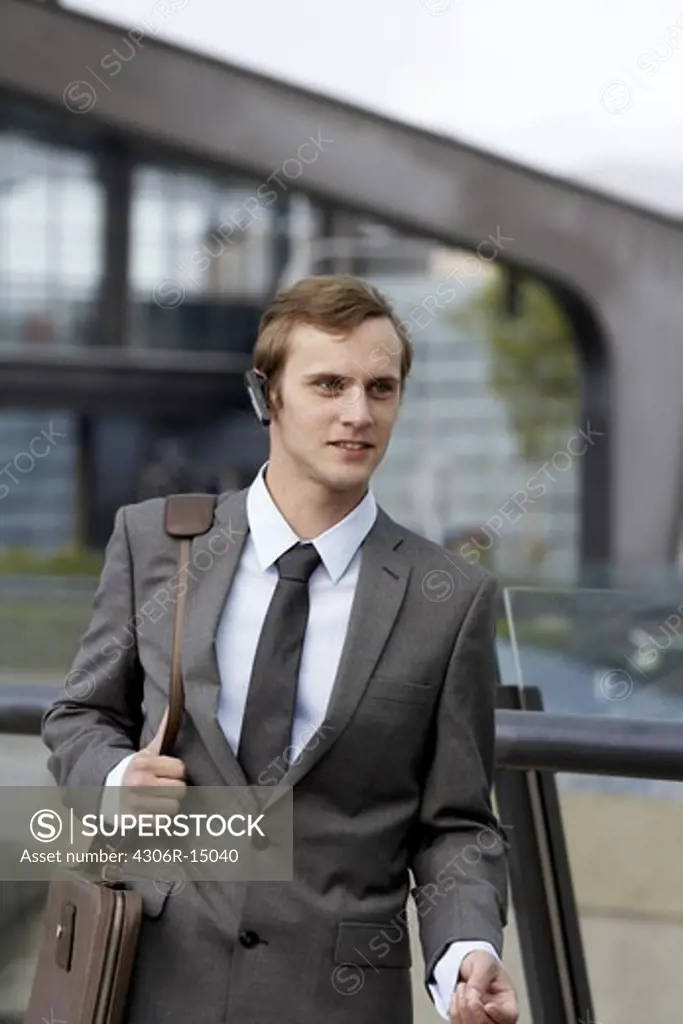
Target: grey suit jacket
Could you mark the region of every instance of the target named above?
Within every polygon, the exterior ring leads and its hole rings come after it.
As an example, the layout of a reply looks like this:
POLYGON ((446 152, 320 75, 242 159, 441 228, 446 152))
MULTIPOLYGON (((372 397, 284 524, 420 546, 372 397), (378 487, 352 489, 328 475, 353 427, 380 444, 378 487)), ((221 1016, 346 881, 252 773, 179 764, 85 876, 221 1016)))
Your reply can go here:
MULTIPOLYGON (((280 781, 294 789, 294 881, 288 882, 193 883, 169 897, 145 879, 135 883, 143 895, 145 914, 127 1014, 128 1024, 216 1024, 347 1024, 412 1023, 406 904, 412 871, 427 981, 439 956, 452 940, 487 940, 500 951, 507 912, 506 841, 490 803, 494 746, 494 689, 497 676, 494 642, 495 577, 395 523, 382 509, 364 542, 362 564, 341 659, 324 725, 280 781), (257 945, 239 942, 246 930, 257 934, 257 945)), ((118 510, 89 624, 70 673, 70 683, 87 683, 84 700, 64 695, 45 714, 42 737, 51 751, 48 766, 60 787, 102 786, 110 769, 126 754, 151 741, 168 700, 173 603, 182 587, 187 587, 186 626, 181 646, 187 710, 174 754, 184 760, 190 785, 248 785, 215 717, 220 686, 214 643, 219 617, 247 535, 246 490, 220 495, 212 530, 194 541, 188 574, 177 577, 177 543, 163 533, 163 499, 153 499, 118 510)))

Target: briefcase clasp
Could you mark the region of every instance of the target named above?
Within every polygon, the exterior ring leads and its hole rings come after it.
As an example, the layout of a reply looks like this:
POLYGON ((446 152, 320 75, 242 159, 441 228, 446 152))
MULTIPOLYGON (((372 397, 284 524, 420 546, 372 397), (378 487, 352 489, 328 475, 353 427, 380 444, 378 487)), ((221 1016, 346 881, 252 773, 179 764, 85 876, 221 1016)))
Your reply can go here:
POLYGON ((68 972, 71 968, 74 939, 74 932, 76 908, 73 903, 67 902, 62 904, 61 911, 61 919, 56 928, 55 935, 56 942, 55 949, 55 960, 58 966, 68 972))

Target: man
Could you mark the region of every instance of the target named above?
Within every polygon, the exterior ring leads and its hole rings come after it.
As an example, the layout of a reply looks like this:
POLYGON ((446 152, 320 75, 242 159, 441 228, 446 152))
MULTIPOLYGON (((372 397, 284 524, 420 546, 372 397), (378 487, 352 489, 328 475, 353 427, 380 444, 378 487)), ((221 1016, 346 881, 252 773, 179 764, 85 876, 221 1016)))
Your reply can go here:
MULTIPOLYGON (((388 303, 375 289, 350 276, 308 277, 277 296, 263 316, 253 357, 270 413, 270 458, 248 489, 218 499, 215 524, 237 539, 202 572, 188 573, 183 660, 187 712, 173 758, 158 756, 170 667, 170 615, 155 624, 147 604, 175 573, 176 543, 163 533, 163 503, 157 499, 119 509, 90 623, 71 672, 90 672, 93 693, 84 700, 61 699, 45 716, 44 737, 52 752, 48 765, 60 785, 165 785, 176 807, 189 785, 281 784, 293 787, 294 880, 287 883, 201 883, 169 896, 141 882, 145 913, 127 1018, 129 1023, 206 1024, 411 1024, 410 949, 405 909, 411 869, 429 992, 450 1024, 516 1024, 516 992, 499 960, 507 911, 506 842, 490 807, 494 738, 494 577, 395 523, 376 503, 369 482, 387 449, 413 356, 410 342, 388 303), (284 665, 267 661, 275 639, 285 649, 292 635, 278 638, 279 616, 291 631, 292 604, 281 597, 296 579, 306 600, 302 637, 296 642, 295 696, 287 697, 284 665), (266 756, 262 738, 284 715, 294 757, 266 756), (141 611, 140 626, 114 659, 106 642, 141 611), (306 560, 307 575, 287 567, 293 558, 306 560)), ((197 538, 192 550, 206 552, 207 539, 197 538)))

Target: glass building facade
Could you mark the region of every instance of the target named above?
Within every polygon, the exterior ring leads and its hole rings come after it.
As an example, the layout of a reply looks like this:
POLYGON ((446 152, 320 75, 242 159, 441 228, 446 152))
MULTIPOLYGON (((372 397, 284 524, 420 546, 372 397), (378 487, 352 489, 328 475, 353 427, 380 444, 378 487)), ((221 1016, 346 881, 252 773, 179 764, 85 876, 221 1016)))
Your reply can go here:
MULTIPOLYGON (((118 274, 124 274, 119 347, 128 357, 193 359, 188 368, 225 352, 250 356, 263 306, 277 287, 307 273, 352 271, 377 284, 410 325, 416 357, 392 445, 373 482, 379 500, 390 515, 441 543, 462 547, 506 576, 572 579, 577 568, 578 474, 575 464, 561 474, 551 492, 525 515, 500 517, 500 511, 530 476, 502 402, 491 386, 492 352, 482 329, 464 324, 458 315, 500 270, 424 238, 407 238, 394 228, 353 212, 326 207, 294 189, 278 192, 268 204, 255 202, 261 182, 233 172, 184 165, 153 154, 131 154, 110 169, 111 152, 87 140, 61 139, 59 124, 14 112, 0 119, 0 351, 21 353, 38 362, 46 347, 73 354, 111 347, 112 234, 118 237, 118 274), (458 282, 451 297, 420 320, 412 313, 445 279, 458 282)), ((143 401, 118 413, 114 407, 86 419, 73 411, 7 406, 0 411, 0 460, 8 465, 53 418, 64 427, 65 440, 0 500, 0 546, 54 549, 105 539, 117 505, 172 490, 244 486, 266 455, 265 437, 245 404, 202 419, 200 408, 189 418, 151 415, 143 401), (83 501, 96 508, 101 527, 83 535, 83 501)))

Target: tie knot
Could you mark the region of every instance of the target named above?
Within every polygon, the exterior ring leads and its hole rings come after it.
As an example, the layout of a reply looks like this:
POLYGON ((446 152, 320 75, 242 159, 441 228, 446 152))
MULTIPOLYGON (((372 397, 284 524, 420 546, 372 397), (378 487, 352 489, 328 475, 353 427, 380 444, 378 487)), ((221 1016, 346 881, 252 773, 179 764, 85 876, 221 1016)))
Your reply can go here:
POLYGON ((299 583, 308 583, 313 572, 321 562, 321 558, 312 544, 296 544, 275 562, 282 580, 293 580, 299 583))
POLYGON ((280 557, 276 562, 281 579, 287 579, 307 584, 315 568, 321 563, 321 558, 314 545, 297 543, 280 557))

